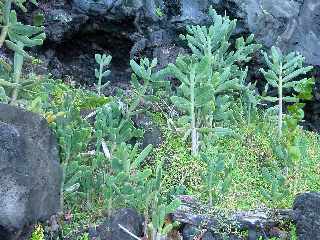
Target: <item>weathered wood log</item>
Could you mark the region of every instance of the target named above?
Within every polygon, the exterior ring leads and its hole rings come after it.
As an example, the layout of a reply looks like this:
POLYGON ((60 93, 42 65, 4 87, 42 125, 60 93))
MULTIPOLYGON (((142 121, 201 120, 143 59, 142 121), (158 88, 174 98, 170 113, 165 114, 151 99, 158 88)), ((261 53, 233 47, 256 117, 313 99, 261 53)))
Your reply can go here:
POLYGON ((232 212, 215 209, 210 209, 209 207, 202 204, 193 197, 182 195, 184 196, 178 196, 182 203, 180 207, 173 213, 173 220, 193 225, 203 229, 207 229, 213 231, 224 231, 228 229, 238 230, 240 231, 248 229, 268 229, 286 223, 293 222, 294 216, 294 211, 291 209, 269 209, 265 208, 248 211, 244 211, 232 212))

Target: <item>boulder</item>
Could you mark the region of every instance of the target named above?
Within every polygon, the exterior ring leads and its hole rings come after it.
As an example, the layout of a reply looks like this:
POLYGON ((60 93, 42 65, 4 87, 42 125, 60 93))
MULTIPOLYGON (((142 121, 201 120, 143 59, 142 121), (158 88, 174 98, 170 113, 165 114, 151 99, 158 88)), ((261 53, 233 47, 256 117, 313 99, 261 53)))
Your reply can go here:
MULTIPOLYGON (((239 19, 235 35, 254 33, 258 42, 268 48, 273 45, 278 45, 284 52, 299 51, 304 55, 308 64, 320 65, 320 54, 318 50, 320 43, 320 24, 318 18, 320 7, 318 0, 271 0, 267 1, 255 0, 176 0, 172 1, 156 0, 138 0, 126 1, 106 0, 100 1, 90 0, 56 1, 50 0, 45 4, 40 4, 40 10, 45 14, 45 23, 48 43, 44 47, 44 52, 49 48, 54 49, 59 59, 65 66, 64 75, 74 74, 78 71, 71 71, 69 65, 78 63, 77 56, 92 55, 97 52, 106 52, 114 55, 111 68, 116 75, 112 78, 130 78, 130 74, 122 75, 120 74, 128 68, 129 57, 138 51, 150 49, 149 58, 156 54, 152 51, 159 47, 171 46, 172 42, 177 42, 179 33, 189 24, 207 24, 209 19, 207 13, 209 6, 213 6, 220 14, 226 13, 232 18, 239 19), (68 51, 64 51, 64 46, 68 46, 68 51)), ((88 69, 93 72, 92 62, 86 59, 88 69)), ((50 66, 51 71, 56 66, 50 66)), ((40 11, 35 8, 35 12, 40 11)))
POLYGON ((304 193, 297 196, 294 202, 293 208, 295 213, 296 231, 298 239, 305 240, 320 240, 320 193, 311 192, 309 193, 304 193))
POLYGON ((117 211, 101 225, 97 227, 97 232, 96 236, 98 236, 102 240, 125 240, 123 239, 130 240, 135 240, 135 239, 122 230, 119 226, 119 224, 135 235, 139 237, 143 236, 143 221, 144 223, 143 217, 136 212, 136 210, 128 208, 124 208, 117 211))
POLYGON ((267 47, 271 47, 273 45, 278 45, 284 52, 297 51, 304 55, 308 64, 315 65, 320 65, 320 54, 318 50, 320 46, 320 25, 318 17, 320 13, 320 4, 318 0, 307 0, 303 1, 295 0, 273 0, 265 1, 251 0, 246 4, 237 4, 247 13, 245 21, 246 21, 249 31, 255 33, 258 41, 262 43, 267 47))
POLYGON ((145 115, 146 114, 139 114, 133 119, 135 124, 138 128, 139 128, 144 130, 144 133, 141 147, 144 148, 148 146, 150 144, 156 147, 160 146, 162 144, 163 140, 162 134, 160 128, 154 123, 150 117, 145 115))
POLYGON ((191 240, 196 239, 200 237, 201 237, 202 240, 216 240, 216 239, 210 231, 202 231, 200 230, 195 226, 188 224, 187 223, 184 227, 182 232, 183 240, 191 240))
POLYGON ((56 140, 49 128, 46 120, 36 114, 24 111, 15 107, 4 104, 0 104, 0 197, 0 240, 7 240, 16 239, 21 234, 22 229, 38 221, 43 221, 48 219, 59 211, 60 207, 60 193, 62 178, 62 172, 59 162, 58 148, 56 140))

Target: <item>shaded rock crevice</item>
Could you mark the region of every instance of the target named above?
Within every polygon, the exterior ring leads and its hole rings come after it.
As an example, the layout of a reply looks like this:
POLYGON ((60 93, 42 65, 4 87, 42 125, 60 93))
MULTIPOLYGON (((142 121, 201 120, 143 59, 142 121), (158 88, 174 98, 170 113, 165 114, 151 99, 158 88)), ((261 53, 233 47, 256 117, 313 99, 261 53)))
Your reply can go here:
MULTIPOLYGON (((107 47, 107 52, 114 53, 115 69, 125 70, 118 67, 129 58, 140 52, 151 58, 153 49, 161 45, 169 46, 176 43, 178 33, 184 30, 187 24, 204 24, 208 22, 207 10, 211 4, 221 14, 227 14, 233 19, 239 19, 235 35, 254 33, 258 42, 262 43, 267 48, 276 45, 286 52, 293 51, 299 51, 305 56, 308 64, 320 65, 320 58, 318 50, 320 46, 320 24, 319 20, 320 10, 320 4, 315 0, 272 0, 268 1, 256 0, 241 1, 237 0, 176 0, 172 1, 164 0, 132 0, 128 1, 106 0, 97 2, 92 0, 81 0, 65 1, 50 1, 39 8, 45 13, 46 23, 47 43, 42 49, 51 48, 54 52, 56 45, 63 46, 65 42, 81 42, 83 46, 89 41, 86 47, 93 52, 107 47), (154 45, 154 32, 169 33, 161 39, 154 45), (119 46, 117 51, 110 50, 107 45, 119 46), (99 48, 91 47, 91 43, 95 44, 99 48)), ((78 56, 82 55, 83 47, 79 47, 79 51, 78 56)), ((114 75, 116 81, 124 76, 116 76, 119 72, 114 75)), ((62 65, 68 65, 71 61, 62 61, 62 65)), ((56 50, 60 53, 59 62, 62 58, 59 46, 56 50)), ((88 76, 82 74, 83 78, 88 76)), ((88 66, 92 64, 88 61, 88 66)))
POLYGON ((41 49, 40 52, 44 52, 46 59, 50 59, 48 62, 48 67, 55 76, 59 78, 71 77, 73 81, 89 85, 95 81, 94 74, 94 69, 98 66, 94 59, 94 54, 98 53, 102 54, 104 53, 112 55, 112 61, 110 65, 111 75, 108 79, 115 83, 127 80, 130 76, 129 66, 130 52, 134 43, 130 37, 136 30, 133 22, 134 18, 129 18, 121 21, 104 21, 103 23, 95 21, 89 20, 84 24, 80 26, 80 30, 65 38, 60 42, 47 41, 41 49))

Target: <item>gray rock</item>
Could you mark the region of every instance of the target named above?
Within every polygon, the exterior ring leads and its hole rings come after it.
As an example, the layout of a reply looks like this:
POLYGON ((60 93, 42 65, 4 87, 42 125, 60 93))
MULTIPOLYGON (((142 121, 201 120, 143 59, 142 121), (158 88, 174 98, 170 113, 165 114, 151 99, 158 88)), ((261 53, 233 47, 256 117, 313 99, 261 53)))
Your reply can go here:
POLYGON ((0 135, 1 137, 0 146, 0 235, 2 240, 11 239, 14 235, 25 227, 35 222, 46 220, 59 211, 60 207, 60 193, 62 177, 62 173, 59 162, 58 151, 56 140, 50 130, 46 121, 36 114, 24 111, 12 106, 0 104, 0 135))
MULTIPOLYGON (((223 234, 219 234, 213 233, 211 231, 208 231, 204 232, 201 238, 203 240, 222 240, 226 239, 231 240, 242 240, 242 238, 233 234, 227 235, 227 233, 223 234)), ((196 237, 200 237, 202 233, 200 229, 199 229, 195 226, 188 224, 187 224, 183 227, 182 234, 183 240, 188 240, 199 239, 196 237)), ((255 240, 258 238, 250 239, 252 238, 248 238, 248 240, 255 240)))
MULTIPOLYGON (((271 0, 267 1, 255 0, 179 0, 172 1, 156 0, 137 0, 127 1, 105 0, 101 1, 89 0, 74 0, 63 4, 51 4, 49 8, 45 13, 47 39, 56 44, 62 44, 61 48, 52 46, 58 53, 67 40, 80 42, 78 38, 83 38, 84 44, 67 44, 68 52, 60 53, 59 60, 64 64, 72 64, 76 61, 70 59, 64 62, 63 57, 68 58, 70 51, 73 56, 82 56, 84 48, 93 55, 98 49, 92 46, 90 38, 94 35, 95 30, 97 35, 105 34, 105 46, 97 37, 93 37, 101 49, 105 49, 114 54, 119 52, 111 50, 111 46, 117 46, 121 49, 126 49, 128 52, 120 51, 121 56, 116 58, 129 61, 128 57, 145 50, 145 48, 154 49, 161 47, 171 46, 173 41, 177 40, 178 32, 182 31, 187 24, 204 24, 208 22, 207 10, 211 4, 221 14, 227 13, 232 18, 238 19, 236 34, 243 34, 254 33, 258 42, 263 43, 266 48, 276 45, 285 51, 300 51, 306 58, 308 64, 320 65, 320 54, 318 50, 320 46, 320 25, 318 18, 320 11, 320 5, 317 0, 271 0), (164 15, 161 19, 157 14, 157 9, 161 9, 164 15), (141 35, 138 39, 132 40, 137 32, 141 35), (76 49, 80 54, 73 53, 76 49), (129 45, 124 47, 125 42, 129 45), (70 49, 73 45, 75 49, 70 49)), ((112 69, 115 73, 115 78, 130 77, 130 74, 121 75, 128 65, 118 61, 117 66, 112 69)), ((65 68, 69 75, 70 67, 65 68)), ((87 60, 88 68, 92 65, 87 60)))
POLYGON ((82 29, 80 27, 90 18, 86 15, 82 14, 76 14, 67 9, 63 9, 59 7, 59 8, 53 10, 46 13, 46 16, 44 24, 47 39, 53 42, 60 42, 65 40, 63 39, 70 37, 73 33, 78 32, 82 29))
POLYGON ((165 67, 170 63, 175 63, 176 59, 179 55, 180 54, 186 54, 187 51, 184 48, 175 46, 176 45, 167 45, 169 46, 164 46, 155 48, 153 51, 153 58, 157 58, 158 62, 158 64, 157 69, 159 70, 165 67))
MULTIPOLYGON (((196 227, 189 224, 186 224, 183 229, 182 236, 183 236, 183 240, 192 240, 201 235, 201 230, 200 230, 196 227)), ((204 240, 217 240, 213 235, 211 232, 208 231, 203 234, 201 239, 204 240)))
POLYGON ((273 45, 278 45, 284 52, 297 51, 304 55, 308 64, 316 65, 320 65, 319 51, 318 51, 320 44, 320 25, 318 20, 318 16, 320 13, 320 6, 319 1, 315 0, 295 1, 297 0, 272 0, 268 1, 254 0, 243 1, 235 0, 231 0, 236 6, 235 17, 239 18, 242 23, 245 23, 248 32, 252 32, 256 35, 256 39, 267 47, 271 47, 273 45))
POLYGON ((134 122, 137 126, 137 127, 142 129, 144 130, 144 134, 142 144, 142 148, 144 148, 148 146, 150 144, 154 146, 154 147, 158 147, 162 142, 163 141, 162 136, 161 130, 159 128, 156 124, 152 122, 152 119, 144 114, 139 114, 139 115, 135 117, 134 122))
POLYGON ((304 193, 297 196, 294 202, 293 208, 295 212, 296 230, 297 235, 298 239, 305 240, 316 240, 320 239, 320 193, 310 192, 312 193, 304 193))
POLYGON ((123 239, 130 240, 136 240, 130 236, 121 229, 119 228, 119 224, 124 227, 132 233, 139 237, 143 236, 143 217, 134 210, 133 209, 125 208, 126 209, 121 209, 116 212, 111 218, 106 220, 105 223, 97 227, 97 233, 101 240, 125 240, 123 239))

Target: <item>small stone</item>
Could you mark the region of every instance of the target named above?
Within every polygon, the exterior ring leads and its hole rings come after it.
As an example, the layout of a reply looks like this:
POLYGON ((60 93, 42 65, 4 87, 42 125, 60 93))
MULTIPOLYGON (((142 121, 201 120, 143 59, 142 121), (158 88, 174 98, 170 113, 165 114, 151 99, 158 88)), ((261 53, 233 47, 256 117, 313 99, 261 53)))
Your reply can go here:
POLYGON ((97 231, 101 240, 125 240, 123 239, 130 240, 136 240, 132 237, 127 233, 120 228, 119 224, 138 237, 141 237, 143 234, 143 221, 144 223, 143 217, 136 212, 136 210, 128 208, 124 208, 126 209, 121 209, 116 212, 111 218, 106 220, 103 224, 97 227, 97 231))
POLYGON ((201 239, 204 240, 216 240, 216 239, 212 234, 211 232, 207 231, 204 233, 196 227, 189 224, 188 225, 187 223, 183 229, 182 237, 183 235, 183 240, 191 240, 196 239, 196 238, 201 236, 202 235, 201 239))
POLYGON ((304 193, 297 196, 294 202, 293 209, 295 211, 296 231, 298 239, 305 240, 320 240, 320 193, 311 192, 309 193, 304 193))

